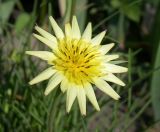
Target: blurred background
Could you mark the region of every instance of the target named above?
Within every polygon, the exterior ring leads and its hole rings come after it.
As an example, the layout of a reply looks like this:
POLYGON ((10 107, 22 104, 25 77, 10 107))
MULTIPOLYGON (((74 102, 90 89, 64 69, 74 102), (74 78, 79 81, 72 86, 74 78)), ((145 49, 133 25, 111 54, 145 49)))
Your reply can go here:
POLYGON ((160 132, 160 43, 160 0, 73 0, 0 0, 0 132, 69 132, 123 132, 127 131, 132 132, 140 132, 144 131, 151 132, 160 132), (117 44, 111 52, 121 55, 120 60, 114 63, 130 68, 127 74, 117 75, 126 83, 126 87, 121 87, 111 84, 114 89, 120 94, 121 98, 119 101, 114 101, 104 94, 96 90, 96 93, 101 110, 97 113, 88 101, 86 118, 81 115, 76 101, 70 113, 68 115, 65 110, 65 101, 66 95, 61 93, 59 89, 57 89, 47 96, 44 96, 44 92, 47 81, 41 83, 33 86, 29 86, 28 82, 41 71, 46 68, 46 63, 36 58, 25 55, 25 50, 37 50, 48 49, 44 45, 37 41, 32 35, 36 24, 40 26, 44 29, 52 33, 48 18, 51 14, 63 28, 64 23, 69 22, 74 14, 78 17, 79 24, 82 32, 88 22, 92 22, 93 30, 93 36, 107 28, 108 31, 103 43, 108 43, 113 42, 117 44))

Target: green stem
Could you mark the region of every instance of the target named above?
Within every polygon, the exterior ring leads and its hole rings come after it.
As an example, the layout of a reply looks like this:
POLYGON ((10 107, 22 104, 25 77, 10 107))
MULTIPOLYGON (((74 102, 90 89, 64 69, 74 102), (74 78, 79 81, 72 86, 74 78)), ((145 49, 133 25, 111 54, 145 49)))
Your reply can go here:
POLYGON ((123 12, 121 10, 119 17, 118 26, 118 27, 117 31, 118 29, 117 34, 118 32, 117 36, 118 40, 120 43, 119 43, 121 48, 124 48, 124 44, 125 38, 124 30, 125 26, 124 28, 125 21, 125 17, 123 12))
MULTIPOLYGON (((109 16, 104 19, 93 28, 93 32, 94 31, 98 28, 103 24, 106 22, 120 13, 120 10, 118 10, 116 11, 109 16)), ((136 0, 132 2, 128 5, 128 7, 132 6, 141 2, 143 0, 136 0)))
MULTIPOLYGON (((109 130, 110 132, 114 131, 114 127, 115 129, 118 121, 118 117, 117 119, 118 114, 119 102, 117 102, 119 101, 115 102, 113 111, 112 116, 113 120, 111 126, 109 130)), ((120 92, 120 88, 118 85, 117 90, 118 94, 120 92)))
POLYGON ((83 117, 81 117, 82 121, 83 131, 86 132, 87 132, 87 124, 86 126, 87 122, 86 124, 86 119, 83 117))
POLYGON ((99 23, 95 26, 94 25, 93 31, 94 31, 98 28, 103 24, 115 16, 119 13, 119 10, 116 11, 109 16, 104 19, 99 23))
POLYGON ((66 0, 66 6, 65 15, 63 20, 63 24, 67 23, 65 22, 70 22, 72 17, 72 10, 73 0, 66 0))
POLYGON ((128 129, 131 124, 132 126, 132 122, 133 124, 141 115, 149 105, 151 103, 151 99, 149 99, 145 104, 136 115, 132 118, 130 122, 128 123, 127 124, 124 130, 124 131, 128 131, 126 130, 128 129))
POLYGON ((50 111, 48 115, 48 119, 47 128, 48 132, 53 132, 54 124, 55 116, 57 112, 58 109, 56 107, 59 102, 61 95, 58 95, 58 97, 55 96, 58 94, 57 91, 58 90, 54 91, 53 96, 52 94, 52 99, 50 109, 50 111))
POLYGON ((115 39, 107 35, 107 36, 104 37, 104 39, 107 39, 119 44, 121 42, 119 41, 118 41, 115 39))
POLYGON ((55 101, 53 97, 51 104, 51 109, 48 116, 48 129, 47 127, 48 131, 48 132, 52 132, 53 130, 53 118, 52 118, 54 114, 54 103, 55 101))
POLYGON ((42 4, 40 12, 40 21, 42 24, 44 20, 46 15, 47 4, 46 0, 42 0, 42 4))
MULTIPOLYGON (((132 71, 132 53, 131 49, 129 49, 128 60, 128 70, 129 68, 128 73, 128 79, 129 85, 132 81, 132 77, 131 79, 132 71)), ((132 89, 132 88, 131 86, 128 90, 128 109, 130 109, 131 103, 132 89)))

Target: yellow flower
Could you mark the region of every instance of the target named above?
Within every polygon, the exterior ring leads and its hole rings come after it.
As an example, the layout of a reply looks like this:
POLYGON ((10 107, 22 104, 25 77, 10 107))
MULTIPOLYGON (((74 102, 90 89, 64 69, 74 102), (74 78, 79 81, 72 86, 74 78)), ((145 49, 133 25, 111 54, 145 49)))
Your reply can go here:
POLYGON ((115 83, 124 86, 125 84, 112 73, 118 73, 127 72, 127 68, 116 65, 110 63, 110 61, 118 58, 118 55, 110 55, 106 54, 114 45, 114 43, 104 45, 100 45, 102 40, 105 35, 106 31, 101 32, 96 36, 92 38, 92 30, 91 23, 88 24, 85 30, 81 36, 81 34, 76 17, 74 15, 72 21, 72 25, 69 23, 65 24, 65 32, 63 32, 54 19, 50 16, 49 18, 52 26, 55 33, 55 37, 41 28, 35 25, 35 30, 41 35, 33 34, 36 38, 48 46, 52 51, 26 51, 27 54, 35 56, 40 58, 48 62, 49 68, 44 71, 37 76, 32 80, 28 83, 31 85, 38 83, 44 80, 50 79, 44 94, 47 95, 53 90, 60 84, 61 92, 67 92, 66 107, 66 111, 69 112, 75 99, 77 97, 80 109, 82 115, 86 115, 86 95, 95 108, 98 112, 100 110, 93 88, 93 84, 102 91, 112 97, 113 99, 118 100, 120 97, 112 88, 106 81, 115 83))

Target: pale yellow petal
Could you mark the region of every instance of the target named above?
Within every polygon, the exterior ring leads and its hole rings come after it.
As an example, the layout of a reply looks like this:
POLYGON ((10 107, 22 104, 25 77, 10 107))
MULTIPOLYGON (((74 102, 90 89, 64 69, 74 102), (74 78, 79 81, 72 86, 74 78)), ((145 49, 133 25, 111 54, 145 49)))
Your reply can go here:
POLYGON ((66 105, 66 111, 69 113, 75 99, 77 95, 77 88, 71 86, 71 88, 70 86, 67 90, 67 94, 66 105))
POLYGON ((104 55, 116 44, 112 43, 110 44, 102 45, 100 49, 100 52, 104 55))
POLYGON ((66 37, 68 37, 72 38, 72 31, 70 23, 66 23, 68 24, 65 24, 65 33, 66 37))
POLYGON ((41 28, 37 26, 35 26, 35 28, 41 35, 47 39, 48 39, 53 42, 57 44, 57 39, 51 34, 41 28))
POLYGON ((64 78, 61 83, 60 87, 62 92, 64 93, 69 87, 69 83, 67 79, 65 78, 64 78))
POLYGON ((26 51, 25 53, 29 55, 35 56, 42 59, 43 60, 51 61, 55 59, 55 57, 53 53, 52 52, 44 51, 26 51))
POLYGON ((84 32, 83 31, 82 39, 83 39, 89 42, 91 41, 92 33, 92 28, 91 23, 88 23, 88 24, 84 32))
POLYGON ((31 85, 32 85, 40 82, 48 79, 57 71, 55 70, 51 67, 42 72, 28 83, 31 85))
POLYGON ((94 37, 91 41, 92 44, 95 45, 99 45, 104 37, 106 33, 106 31, 104 31, 100 33, 94 37))
POLYGON ((53 42, 39 35, 35 34, 32 35, 42 42, 52 49, 53 49, 58 45, 53 42))
POLYGON ((77 96, 80 109, 82 115, 86 115, 86 97, 85 92, 83 88, 83 87, 79 88, 78 89, 77 96))
POLYGON ((105 55, 105 60, 103 61, 108 62, 110 62, 108 61, 114 60, 120 57, 118 56, 120 55, 105 55))
POLYGON ((110 73, 109 72, 106 76, 102 77, 104 80, 115 83, 122 86, 125 86, 125 83, 118 78, 114 75, 110 73))
POLYGON ((107 94, 111 97, 116 100, 118 100, 120 97, 112 88, 107 82, 102 79, 98 78, 94 78, 93 80, 95 85, 102 91, 107 94))
POLYGON ((129 71, 128 70, 128 68, 116 65, 107 63, 105 65, 105 70, 106 72, 115 73, 121 73, 129 71))
POLYGON ((51 15, 49 18, 53 29, 57 38, 62 39, 64 38, 64 34, 62 30, 58 25, 57 23, 51 15))
POLYGON ((97 111, 101 111, 100 110, 96 97, 93 89, 91 84, 90 83, 86 83, 84 86, 84 88, 86 95, 90 101, 97 111))
POLYGON ((80 39, 81 37, 80 29, 79 28, 76 16, 73 16, 72 23, 72 38, 75 38, 80 39))
POLYGON ((56 72, 50 80, 44 94, 47 95, 63 80, 63 76, 57 72, 56 72))

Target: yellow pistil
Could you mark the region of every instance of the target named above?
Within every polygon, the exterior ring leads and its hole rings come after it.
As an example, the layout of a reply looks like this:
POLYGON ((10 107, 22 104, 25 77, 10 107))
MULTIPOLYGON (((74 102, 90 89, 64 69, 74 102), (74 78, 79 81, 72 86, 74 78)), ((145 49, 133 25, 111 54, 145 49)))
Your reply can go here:
POLYGON ((55 53, 56 59, 53 60, 52 63, 58 71, 61 71, 66 77, 69 81, 78 85, 82 85, 81 84, 89 81, 90 82, 91 82, 93 77, 98 76, 99 76, 102 74, 100 69, 102 60, 100 57, 99 46, 95 46, 89 43, 84 40, 72 39, 66 37, 62 40, 59 40, 58 42, 58 46, 56 50, 53 50, 54 55, 55 53))

